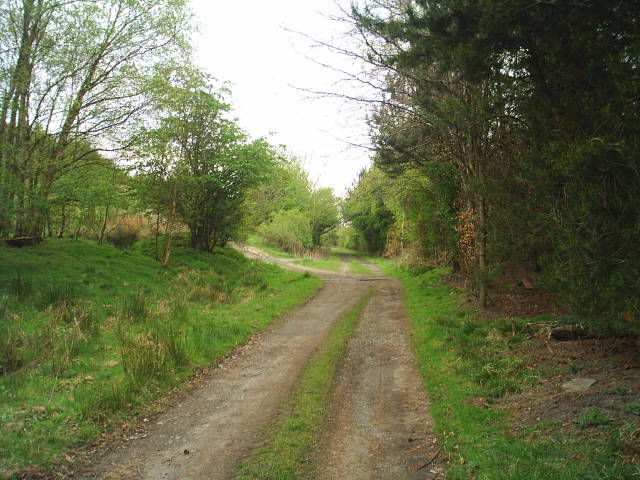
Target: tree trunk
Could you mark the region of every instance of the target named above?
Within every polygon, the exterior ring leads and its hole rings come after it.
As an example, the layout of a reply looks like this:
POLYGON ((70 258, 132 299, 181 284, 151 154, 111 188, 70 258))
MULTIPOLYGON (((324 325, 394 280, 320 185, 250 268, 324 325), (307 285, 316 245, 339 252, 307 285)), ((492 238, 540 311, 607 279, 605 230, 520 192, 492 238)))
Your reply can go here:
POLYGON ((487 252, 487 234, 486 203, 482 195, 477 201, 477 221, 476 244, 476 248, 478 267, 478 274, 477 272, 479 294, 478 299, 479 308, 486 309, 487 301, 488 286, 487 252))
POLYGON ((103 220, 99 237, 98 241, 98 245, 102 245, 106 229, 110 207, 110 204, 107 204, 105 210, 104 220, 103 220))
POLYGON ((62 208, 61 215, 62 217, 59 231, 57 235, 57 238, 63 238, 66 226, 66 203, 63 203, 62 208))
POLYGON ((177 186, 174 182, 172 193, 172 199, 170 216, 168 221, 167 228, 167 240, 165 248, 163 254, 163 258, 162 265, 164 268, 168 267, 171 251, 173 231, 174 226, 175 222, 177 201, 177 186))
POLYGON ((159 249, 158 245, 159 239, 160 216, 160 211, 159 213, 158 211, 156 220, 155 239, 155 253, 154 257, 158 262, 159 258, 159 253, 158 249, 159 249))

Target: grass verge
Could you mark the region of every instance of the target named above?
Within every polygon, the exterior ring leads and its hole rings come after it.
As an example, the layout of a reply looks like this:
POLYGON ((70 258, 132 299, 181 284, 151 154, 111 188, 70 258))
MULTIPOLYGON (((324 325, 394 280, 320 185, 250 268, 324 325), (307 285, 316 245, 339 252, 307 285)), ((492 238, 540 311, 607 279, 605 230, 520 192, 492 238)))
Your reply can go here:
POLYGON ((355 332, 362 313, 372 295, 371 290, 351 311, 339 319, 322 348, 316 353, 302 372, 290 398, 284 418, 280 419, 267 433, 269 440, 267 445, 258 450, 238 466, 235 480, 300 480, 313 478, 313 466, 310 459, 318 447, 318 440, 326 422, 326 413, 338 366, 345 353, 349 341, 355 332))
POLYGON ((0 247, 0 429, 0 478, 19 478, 20 471, 45 472, 52 465, 62 461, 69 450, 96 437, 115 423, 134 415, 149 402, 187 378, 198 367, 210 365, 297 305, 319 288, 320 279, 249 260, 231 249, 216 249, 211 255, 176 246, 170 268, 164 269, 145 253, 153 245, 141 244, 136 252, 127 252, 85 241, 51 240, 35 248, 16 249, 0 247))
POLYGON ((463 479, 491 480, 495 479, 520 480, 630 479, 640 477, 640 468, 623 461, 622 453, 632 439, 638 425, 613 426, 603 421, 587 420, 601 430, 599 435, 583 438, 572 435, 547 435, 548 426, 541 422, 515 434, 509 412, 499 408, 499 401, 509 393, 528 390, 553 373, 529 367, 513 353, 521 343, 527 341, 525 324, 533 320, 512 318, 479 322, 473 318, 471 312, 460 310, 460 293, 441 281, 446 272, 436 269, 415 276, 397 268, 390 262, 381 261, 380 265, 386 272, 399 278, 406 292, 406 305, 411 318, 413 342, 426 389, 430 396, 437 431, 443 438, 448 459, 447 476, 450 480, 463 479))

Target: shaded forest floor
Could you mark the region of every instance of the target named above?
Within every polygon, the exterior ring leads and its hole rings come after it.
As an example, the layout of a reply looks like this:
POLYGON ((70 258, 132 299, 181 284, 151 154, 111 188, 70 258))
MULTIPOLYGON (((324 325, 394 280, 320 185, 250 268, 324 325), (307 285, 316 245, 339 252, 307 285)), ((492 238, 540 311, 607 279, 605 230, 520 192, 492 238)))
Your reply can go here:
POLYGON ((586 440, 605 437, 604 427, 618 428, 628 440, 620 452, 630 464, 640 465, 640 352, 637 341, 629 337, 611 338, 581 338, 560 340, 552 337, 551 332, 554 325, 573 322, 566 311, 556 308, 554 295, 539 289, 528 289, 519 286, 509 289, 502 288, 492 292, 491 301, 487 309, 475 315, 481 321, 501 321, 515 317, 531 320, 520 328, 527 336, 523 344, 508 354, 524 367, 541 373, 541 383, 530 390, 508 396, 495 405, 508 411, 513 417, 512 435, 516 436, 523 433, 528 436, 570 436, 586 440), (592 385, 578 392, 565 385, 576 379, 584 379, 592 385))
POLYGON ((384 268, 400 278, 407 293, 407 305, 412 319, 415 347, 427 391, 431 396, 436 429, 444 438, 449 479, 486 478, 519 479, 634 479, 640 472, 640 362, 636 340, 628 338, 586 338, 563 341, 550 338, 549 331, 554 325, 575 323, 575 319, 553 308, 552 297, 542 292, 515 288, 492 293, 493 304, 482 315, 473 308, 466 291, 443 270, 436 269, 417 275, 407 273, 389 264, 384 268), (583 388, 571 389, 581 383, 583 388))

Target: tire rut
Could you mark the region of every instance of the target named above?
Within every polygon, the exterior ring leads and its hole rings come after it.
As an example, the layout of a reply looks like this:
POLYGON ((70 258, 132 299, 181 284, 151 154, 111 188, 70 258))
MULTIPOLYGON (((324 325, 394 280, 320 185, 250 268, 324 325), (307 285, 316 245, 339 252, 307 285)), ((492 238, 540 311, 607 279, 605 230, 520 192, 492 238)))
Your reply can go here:
POLYGON ((378 290, 365 310, 356 334, 351 341, 337 381, 328 429, 323 442, 322 453, 316 460, 319 480, 420 479, 432 479, 441 475, 434 461, 429 461, 438 454, 437 438, 432 433, 433 427, 428 403, 413 353, 410 347, 406 314, 402 304, 402 289, 396 279, 374 281, 378 290))
POLYGON ((278 413, 280 407, 308 358, 323 341, 337 319, 355 305, 369 287, 365 283, 344 277, 340 282, 328 281, 313 298, 263 333, 258 341, 243 348, 240 354, 229 358, 196 389, 179 404, 154 419, 144 438, 136 439, 103 454, 90 469, 74 477, 84 479, 135 480, 215 480, 228 478, 240 457, 257 444, 260 432, 278 413))

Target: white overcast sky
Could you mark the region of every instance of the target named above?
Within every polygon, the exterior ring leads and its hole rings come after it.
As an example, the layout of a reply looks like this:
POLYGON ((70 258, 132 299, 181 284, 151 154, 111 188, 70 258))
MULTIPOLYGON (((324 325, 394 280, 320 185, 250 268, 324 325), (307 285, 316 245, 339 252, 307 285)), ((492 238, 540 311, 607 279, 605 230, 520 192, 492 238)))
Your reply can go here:
POLYGON ((233 112, 244 129, 254 138, 265 137, 274 145, 284 144, 291 153, 301 158, 312 179, 320 186, 330 186, 340 195, 352 183, 360 169, 369 164, 369 151, 348 144, 367 144, 366 111, 363 106, 350 104, 341 99, 316 97, 300 90, 353 92, 354 85, 343 84, 344 75, 323 67, 308 58, 333 65, 343 70, 355 71, 357 66, 341 56, 311 45, 310 41, 295 32, 301 32, 314 38, 339 43, 347 41, 341 24, 326 17, 338 13, 334 0, 190 0, 200 30, 194 37, 197 63, 218 80, 231 83, 233 112))

